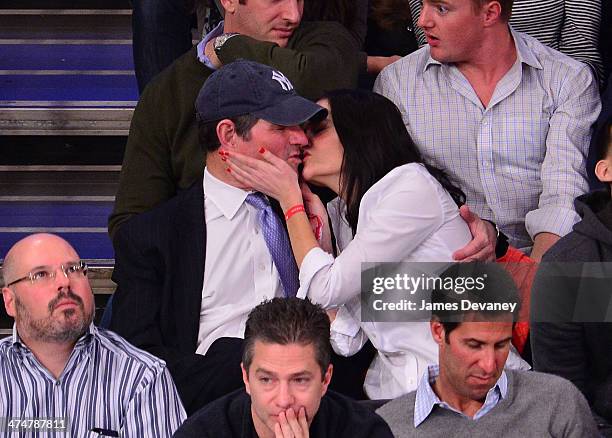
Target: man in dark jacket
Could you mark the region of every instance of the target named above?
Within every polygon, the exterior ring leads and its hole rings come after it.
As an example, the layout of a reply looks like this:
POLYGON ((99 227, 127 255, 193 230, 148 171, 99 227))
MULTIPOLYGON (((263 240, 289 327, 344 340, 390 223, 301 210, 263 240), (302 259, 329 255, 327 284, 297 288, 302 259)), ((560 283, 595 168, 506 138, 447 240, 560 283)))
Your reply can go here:
POLYGON ((598 138, 598 160, 595 169, 596 176, 607 185, 606 189, 578 197, 575 202, 576 209, 583 219, 574 226, 572 232, 563 238, 546 253, 535 280, 532 295, 531 317, 533 322, 531 332, 533 363, 535 370, 557 374, 570 380, 581 390, 589 402, 602 434, 612 438, 612 295, 610 291, 612 252, 612 204, 609 187, 612 183, 612 124, 610 119, 603 125, 598 138))
POLYGON ((379 416, 358 403, 340 395, 327 391, 332 375, 333 368, 330 362, 329 319, 323 308, 308 301, 296 298, 275 298, 257 306, 250 314, 246 324, 245 345, 241 367, 245 388, 214 401, 197 412, 175 433, 174 438, 206 437, 223 438, 266 438, 283 437, 384 438, 393 436, 389 428, 379 416))

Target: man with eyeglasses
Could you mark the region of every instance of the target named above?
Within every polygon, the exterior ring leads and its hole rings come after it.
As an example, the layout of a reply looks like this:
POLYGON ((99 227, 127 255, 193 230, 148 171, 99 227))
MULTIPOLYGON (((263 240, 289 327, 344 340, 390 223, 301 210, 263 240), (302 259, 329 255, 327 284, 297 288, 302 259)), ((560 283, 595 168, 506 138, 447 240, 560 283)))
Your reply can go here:
POLYGON ((170 437, 185 419, 186 415, 171 377, 163 361, 134 347, 115 333, 97 328, 92 324, 95 309, 93 293, 87 278, 87 266, 68 242, 57 236, 49 234, 33 234, 16 243, 5 256, 2 274, 4 282, 2 294, 7 313, 15 319, 13 335, 0 341, 0 435, 43 436, 54 432, 76 437, 91 436, 141 436, 170 437))

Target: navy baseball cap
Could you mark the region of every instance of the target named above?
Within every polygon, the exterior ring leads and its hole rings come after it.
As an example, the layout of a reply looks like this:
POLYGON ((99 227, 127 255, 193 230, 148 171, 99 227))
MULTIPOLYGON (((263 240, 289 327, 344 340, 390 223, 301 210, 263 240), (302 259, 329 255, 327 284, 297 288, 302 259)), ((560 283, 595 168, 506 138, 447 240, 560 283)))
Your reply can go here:
POLYGON ((297 94, 291 83, 281 72, 263 64, 241 59, 221 67, 206 80, 199 93, 195 103, 197 120, 206 122, 250 114, 256 117, 277 125, 288 126, 300 125, 314 117, 323 118, 328 114, 326 109, 297 94))

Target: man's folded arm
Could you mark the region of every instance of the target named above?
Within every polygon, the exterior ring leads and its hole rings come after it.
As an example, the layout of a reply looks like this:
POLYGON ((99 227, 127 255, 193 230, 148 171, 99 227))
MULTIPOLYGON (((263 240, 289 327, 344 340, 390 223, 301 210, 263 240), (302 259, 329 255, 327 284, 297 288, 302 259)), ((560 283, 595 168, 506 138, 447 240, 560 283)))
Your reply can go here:
POLYGON ((341 88, 356 88, 362 58, 354 41, 346 29, 340 24, 333 22, 304 22, 295 33, 295 42, 290 44, 291 48, 281 48, 276 43, 261 41, 241 34, 226 41, 217 54, 220 60, 224 65, 241 58, 263 63, 279 70, 291 81, 299 94, 310 99, 317 99, 326 91, 341 88))

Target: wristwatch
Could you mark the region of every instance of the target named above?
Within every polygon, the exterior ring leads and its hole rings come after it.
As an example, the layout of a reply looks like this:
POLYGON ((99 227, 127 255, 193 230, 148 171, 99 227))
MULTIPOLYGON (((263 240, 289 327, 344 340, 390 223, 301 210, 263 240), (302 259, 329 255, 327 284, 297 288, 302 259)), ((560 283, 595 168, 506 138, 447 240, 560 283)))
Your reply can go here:
POLYGON ((239 33, 225 33, 215 38, 213 45, 215 53, 218 55, 221 49, 226 42, 231 38, 237 35, 239 35, 239 33))
POLYGON ((496 258, 503 257, 506 253, 508 249, 509 245, 508 238, 499 228, 496 223, 490 220, 482 219, 488 222, 495 228, 496 232, 496 245, 495 250, 496 258))

